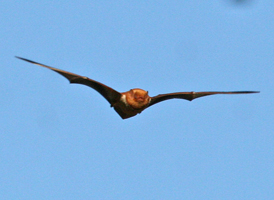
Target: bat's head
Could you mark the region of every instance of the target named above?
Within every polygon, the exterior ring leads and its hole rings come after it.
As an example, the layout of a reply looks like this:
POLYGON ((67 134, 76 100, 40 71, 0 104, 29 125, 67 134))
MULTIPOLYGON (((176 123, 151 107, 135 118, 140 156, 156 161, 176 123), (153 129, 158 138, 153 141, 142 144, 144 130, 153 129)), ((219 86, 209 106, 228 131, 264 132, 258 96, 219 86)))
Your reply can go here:
POLYGON ((131 94, 136 102, 141 102, 139 103, 145 102, 147 101, 149 97, 148 95, 148 91, 145 91, 141 89, 133 89, 129 91, 131 92, 131 94))
POLYGON ((128 91, 126 96, 128 104, 134 108, 136 109, 140 109, 144 107, 149 103, 150 99, 148 92, 141 89, 135 88, 137 89, 131 89, 129 92, 128 91))

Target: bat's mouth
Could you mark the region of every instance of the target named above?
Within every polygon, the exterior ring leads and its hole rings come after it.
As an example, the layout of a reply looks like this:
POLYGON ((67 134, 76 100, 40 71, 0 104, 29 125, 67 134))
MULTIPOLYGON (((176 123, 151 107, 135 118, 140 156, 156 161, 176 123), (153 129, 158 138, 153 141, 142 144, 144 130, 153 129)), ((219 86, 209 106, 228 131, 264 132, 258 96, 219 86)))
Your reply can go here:
POLYGON ((145 99, 142 97, 139 97, 135 98, 137 102, 144 102, 145 99))

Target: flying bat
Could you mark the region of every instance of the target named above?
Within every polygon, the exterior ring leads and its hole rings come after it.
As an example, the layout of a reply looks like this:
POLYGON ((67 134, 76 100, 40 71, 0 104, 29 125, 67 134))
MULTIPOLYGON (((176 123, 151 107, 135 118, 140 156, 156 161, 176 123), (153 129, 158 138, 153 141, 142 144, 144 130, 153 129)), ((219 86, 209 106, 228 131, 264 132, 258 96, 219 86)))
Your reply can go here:
POLYGON ((258 91, 242 91, 220 92, 181 92, 162 94, 152 97, 148 96, 148 91, 143 90, 138 88, 132 89, 126 92, 121 93, 101 83, 84 76, 82 76, 52 67, 39 63, 20 57, 16 57, 16 58, 50 69, 58 73, 68 79, 70 83, 82 84, 88 86, 92 88, 101 94, 110 104, 123 120, 134 116, 140 113, 147 108, 155 104, 166 100, 173 99, 183 99, 191 101, 197 98, 209 95, 220 94, 237 94, 258 93, 258 91))

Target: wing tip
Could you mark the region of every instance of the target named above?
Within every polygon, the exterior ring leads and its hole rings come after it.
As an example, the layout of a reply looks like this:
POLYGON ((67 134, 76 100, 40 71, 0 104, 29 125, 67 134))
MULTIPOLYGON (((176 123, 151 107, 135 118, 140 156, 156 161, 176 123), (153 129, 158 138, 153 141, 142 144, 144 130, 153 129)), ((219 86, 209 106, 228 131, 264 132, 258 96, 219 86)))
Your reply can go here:
MULTIPOLYGON (((254 93, 260 93, 260 91, 244 91, 241 93, 248 93, 246 94, 251 93, 249 94, 254 93)), ((239 91, 239 93, 240 93, 240 92, 239 91)))
POLYGON ((260 91, 244 91, 241 93, 260 93, 260 91))
POLYGON ((17 58, 31 63, 36 64, 37 64, 37 63, 28 59, 17 56, 14 56, 17 58))

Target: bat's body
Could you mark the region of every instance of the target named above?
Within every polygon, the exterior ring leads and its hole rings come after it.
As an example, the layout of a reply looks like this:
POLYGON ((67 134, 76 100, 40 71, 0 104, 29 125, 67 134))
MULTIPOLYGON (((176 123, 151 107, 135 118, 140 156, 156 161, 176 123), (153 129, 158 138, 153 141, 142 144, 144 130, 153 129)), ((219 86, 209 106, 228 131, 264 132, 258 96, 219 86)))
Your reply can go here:
POLYGON ((123 120, 134 116, 141 112, 148 107, 165 100, 177 98, 178 99, 183 99, 191 101, 193 99, 209 95, 218 94, 238 94, 259 93, 255 91, 245 91, 223 92, 181 92, 165 94, 162 94, 152 97, 149 96, 147 91, 141 89, 135 88, 137 89, 132 89, 128 92, 120 93, 113 89, 101 83, 83 76, 78 75, 55 68, 38 63, 21 57, 16 57, 23 60, 52 70, 60 74, 66 78, 72 83, 82 84, 90 87, 94 89, 102 95, 110 104, 120 116, 123 120))

